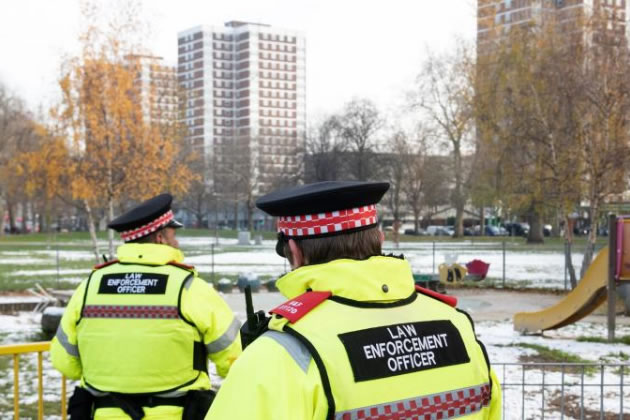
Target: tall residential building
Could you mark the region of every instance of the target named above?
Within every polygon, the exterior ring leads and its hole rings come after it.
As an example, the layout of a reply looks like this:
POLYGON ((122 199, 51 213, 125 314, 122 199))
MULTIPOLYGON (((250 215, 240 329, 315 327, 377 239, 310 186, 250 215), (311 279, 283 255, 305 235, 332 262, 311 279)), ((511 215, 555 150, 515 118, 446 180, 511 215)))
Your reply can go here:
POLYGON ((175 66, 165 64, 162 57, 139 54, 130 54, 125 57, 125 65, 135 73, 134 85, 139 91, 144 120, 148 122, 173 123, 177 121, 178 117, 177 75, 175 66))
POLYGON ((305 89, 305 37, 298 32, 255 23, 229 21, 222 27, 198 26, 178 33, 178 79, 185 96, 184 115, 190 141, 203 153, 211 164, 213 188, 220 194, 229 194, 245 188, 255 195, 267 191, 283 175, 295 173, 302 166, 301 157, 304 144, 306 116, 305 89))
POLYGON ((556 25, 562 33, 572 34, 576 33, 581 35, 584 30, 584 24, 592 19, 596 22, 592 39, 594 43, 612 40, 616 42, 622 41, 626 43, 626 18, 630 10, 630 0, 478 0, 477 27, 477 48, 478 54, 483 54, 488 48, 492 48, 492 43, 500 38, 512 28, 523 25, 530 25, 541 26, 548 23, 556 25))

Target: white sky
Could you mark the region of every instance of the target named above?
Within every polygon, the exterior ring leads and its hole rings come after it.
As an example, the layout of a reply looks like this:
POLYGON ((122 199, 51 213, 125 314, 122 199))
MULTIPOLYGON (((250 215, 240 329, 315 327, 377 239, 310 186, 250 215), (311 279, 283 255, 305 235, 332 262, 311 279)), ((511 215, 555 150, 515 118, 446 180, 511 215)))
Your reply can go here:
MULTIPOLYGON (((177 62, 177 32, 200 24, 219 25, 231 20, 259 22, 301 31, 307 36, 307 112, 309 120, 323 114, 338 111, 343 104, 354 97, 366 97, 373 100, 384 111, 391 111, 402 101, 404 93, 417 74, 427 48, 439 52, 454 46, 457 37, 471 42, 475 39, 476 19, 476 0, 289 0, 144 0, 144 9, 153 33, 150 48, 173 64, 177 62)), ((63 55, 73 55, 79 30, 79 0, 0 0, 0 81, 12 91, 25 98, 31 109, 36 110, 41 105, 47 108, 59 92, 56 83, 63 55)))

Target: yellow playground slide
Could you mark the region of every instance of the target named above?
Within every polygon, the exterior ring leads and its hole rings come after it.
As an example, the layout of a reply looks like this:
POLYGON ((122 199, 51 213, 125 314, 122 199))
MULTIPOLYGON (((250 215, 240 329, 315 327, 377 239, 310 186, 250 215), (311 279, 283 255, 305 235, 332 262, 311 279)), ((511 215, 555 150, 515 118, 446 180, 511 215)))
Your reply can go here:
POLYGON ((583 278, 578 282, 577 287, 573 290, 563 299, 554 305, 541 311, 516 313, 514 317, 514 329, 524 333, 532 333, 545 330, 554 329, 576 322, 589 314, 607 299, 608 253, 608 246, 599 252, 587 270, 583 278))

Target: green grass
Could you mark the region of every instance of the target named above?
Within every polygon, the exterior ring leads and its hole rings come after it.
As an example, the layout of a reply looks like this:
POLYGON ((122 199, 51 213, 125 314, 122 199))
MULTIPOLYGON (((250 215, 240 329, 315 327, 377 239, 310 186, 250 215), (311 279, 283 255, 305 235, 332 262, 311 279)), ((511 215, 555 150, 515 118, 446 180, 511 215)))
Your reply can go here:
POLYGON ((630 334, 625 336, 617 337, 611 342, 609 342, 607 338, 591 336, 582 336, 577 338, 576 341, 581 342, 585 342, 606 343, 616 343, 630 345, 630 334))
POLYGON ((531 349, 537 351, 538 355, 542 358, 551 362, 566 363, 591 363, 592 361, 584 359, 579 356, 559 350, 536 344, 528 343, 516 343, 512 346, 531 349))
MULTIPOLYGON (((594 362, 590 360, 584 359, 579 356, 559 350, 550 348, 542 345, 530 343, 518 342, 506 346, 513 347, 528 348, 536 351, 536 355, 521 355, 519 359, 521 362, 537 364, 538 363, 568 363, 589 364, 594 362)), ((582 372, 582 368, 579 366, 576 367, 568 366, 564 368, 560 367, 549 366, 545 368, 552 371, 564 371, 568 373, 578 373, 582 372)), ((596 366, 584 366, 583 372, 590 375, 596 373, 596 366)))

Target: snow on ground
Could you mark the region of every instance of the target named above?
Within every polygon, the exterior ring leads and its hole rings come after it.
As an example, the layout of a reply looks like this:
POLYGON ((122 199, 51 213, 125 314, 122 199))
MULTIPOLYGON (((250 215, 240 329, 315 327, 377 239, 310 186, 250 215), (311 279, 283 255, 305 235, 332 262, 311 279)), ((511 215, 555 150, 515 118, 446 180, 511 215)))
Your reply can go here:
MULTIPOLYGON (((522 336, 513 330, 511 320, 500 321, 483 321, 476 324, 477 335, 485 344, 497 375, 503 387, 503 408, 506 419, 540 419, 542 403, 541 385, 543 381, 542 369, 528 368, 524 370, 519 363, 519 357, 536 354, 534 350, 512 345, 519 343, 539 344, 551 348, 565 351, 595 362, 603 358, 611 362, 617 361, 610 354, 628 351, 628 345, 578 342, 574 338, 584 335, 605 336, 605 325, 579 322, 556 331, 546 332, 544 336, 522 336)), ((564 374, 560 371, 545 371, 545 418, 559 418, 558 407, 550 409, 548 405, 556 398, 564 395, 566 405, 574 398, 580 399, 582 390, 580 383, 584 383, 584 398, 587 408, 598 412, 601 400, 608 413, 619 413, 620 376, 614 368, 606 369, 602 374, 598 367, 583 375, 568 368, 564 374), (606 385, 602 400, 599 386, 602 377, 606 385)), ((40 315, 31 313, 20 313, 19 316, 0 315, 1 344, 21 342, 38 333, 40 315)), ((36 403, 36 355, 21 357, 20 390, 23 404, 36 403)), ((58 401, 61 383, 60 376, 52 367, 47 354, 44 359, 45 401, 58 401)), ((0 372, 0 389, 12 390, 12 367, 10 363, 4 372, 0 372)), ((630 384, 627 371, 624 381, 624 413, 630 413, 630 384)), ((11 397, 0 398, 0 418, 10 414, 11 397)), ((630 326, 620 325, 617 329, 617 335, 630 335, 630 326)), ((212 366, 213 383, 219 383, 220 379, 212 366)), ((72 391, 73 385, 69 384, 68 389, 72 391)), ((564 416, 569 419, 574 417, 564 416)))
POLYGON ((12 275, 17 276, 52 276, 58 274, 64 276, 71 274, 83 274, 87 275, 91 272, 91 268, 87 269, 59 269, 61 270, 53 269, 29 270, 19 270, 11 272, 12 275))
MULTIPOLYGON (((393 243, 387 241, 384 245, 384 252, 402 253, 410 262, 415 273, 436 274, 441 263, 454 261, 464 264, 474 259, 480 259, 490 263, 488 277, 501 285, 504 273, 506 285, 515 284, 521 287, 539 287, 563 289, 565 285, 564 264, 564 256, 561 250, 532 251, 531 249, 519 249, 518 245, 510 244, 505 254, 505 270, 502 242, 484 242, 463 241, 459 242, 431 242, 401 243, 399 248, 395 248, 393 243)), ((216 239, 209 237, 181 237, 180 242, 184 249, 202 253, 189 256, 185 262, 196 266, 199 271, 214 272, 216 276, 245 274, 249 273, 278 277, 288 270, 287 262, 275 253, 275 240, 265 240, 262 245, 242 246, 242 251, 233 249, 238 246, 236 239, 220 239, 213 256, 210 246, 216 239)), ((0 251, 0 264, 13 266, 9 276, 57 276, 57 270, 49 266, 55 266, 57 255, 55 250, 34 250, 32 251, 0 251), (49 265, 38 270, 38 265, 49 265)), ((85 269, 60 269, 59 275, 73 277, 67 281, 76 282, 76 277, 90 273, 92 256, 88 245, 85 251, 59 250, 59 258, 62 263, 85 261, 85 269)), ((579 270, 582 254, 574 252, 573 257, 574 266, 579 270)))
MULTIPOLYGON (((568 326, 556 331, 546 332, 544 336, 522 336, 513 331, 511 319, 505 320, 476 322, 476 330, 481 340, 486 344, 490 358, 504 387, 504 403, 505 418, 541 418, 541 384, 543 380, 541 368, 523 370, 519 363, 522 357, 535 355, 536 350, 515 346, 519 343, 535 344, 571 353, 596 362, 604 360, 614 364, 630 354, 628 345, 577 342, 575 338, 583 335, 606 337, 605 325, 582 322, 568 326)), ((214 272, 216 276, 252 273, 277 277, 288 269, 286 261, 275 254, 275 241, 264 241, 262 246, 244 246, 241 251, 233 251, 237 244, 237 239, 221 239, 212 257, 210 244, 214 242, 214 238, 202 237, 184 237, 179 240, 184 249, 202 251, 197 255, 192 255, 185 261, 205 273, 214 272)), ((476 258, 490 263, 489 277, 500 283, 503 273, 503 254, 501 242, 462 242, 435 243, 427 242, 401 244, 400 249, 387 242, 384 247, 385 252, 403 253, 413 267, 414 273, 428 273, 437 272, 439 264, 449 260, 464 263, 476 258)), ((545 399, 546 407, 557 396, 566 395, 568 405, 572 398, 581 398, 581 383, 585 383, 584 396, 589 408, 599 411, 600 397, 608 413, 619 413, 619 374, 613 368, 602 372, 596 370, 583 376, 579 373, 546 371, 544 380, 546 384, 545 399), (602 375, 607 385, 601 398, 599 385, 602 375), (565 384, 550 388, 549 383, 565 384)), ((506 284, 517 282, 521 286, 564 288, 564 258, 561 250, 540 252, 511 246, 505 253, 506 284)), ((56 250, 35 251, 0 251, 0 264, 11 265, 16 269, 5 275, 30 277, 43 276, 55 276, 58 272, 54 267, 57 255, 56 250), (39 269, 38 265, 49 265, 39 269)), ((39 314, 23 313, 18 316, 0 315, 0 344, 30 341, 39 334, 39 314)), ((59 251, 60 261, 85 261, 85 268, 58 270, 63 280, 77 283, 86 278, 91 269, 90 244, 85 243, 86 251, 59 251)), ((36 356, 25 356, 22 363, 21 392, 30 401, 36 399, 36 356)), ((58 400, 60 380, 46 356, 44 360, 46 401, 58 400)), ((0 390, 11 390, 12 368, 10 362, 4 371, 0 371, 0 390)), ((0 418, 10 415, 11 395, 2 396, 0 391, 0 418)), ((630 413, 630 375, 626 374, 624 386, 624 413, 630 413)), ((630 335, 630 327, 621 325, 617 329, 617 335, 630 335)), ((572 261, 578 270, 582 255, 574 252, 572 261)), ((545 411, 545 418, 557 418, 557 411, 545 411)), ((220 379, 213 374, 215 382, 220 379)), ((45 418, 54 418, 47 413, 45 418)))
POLYGON ((6 258, 2 257, 0 260, 0 265, 11 265, 15 266, 26 265, 39 265, 48 264, 49 262, 45 260, 34 258, 24 258, 26 257, 18 258, 6 258))

